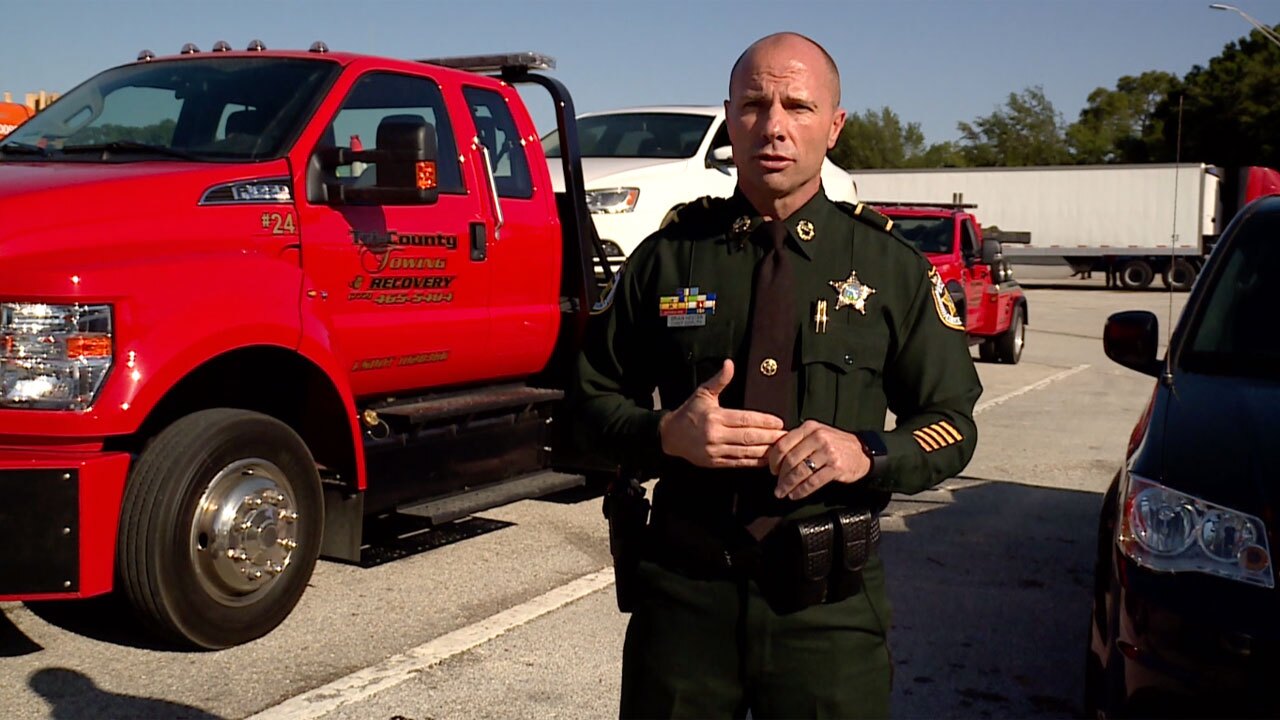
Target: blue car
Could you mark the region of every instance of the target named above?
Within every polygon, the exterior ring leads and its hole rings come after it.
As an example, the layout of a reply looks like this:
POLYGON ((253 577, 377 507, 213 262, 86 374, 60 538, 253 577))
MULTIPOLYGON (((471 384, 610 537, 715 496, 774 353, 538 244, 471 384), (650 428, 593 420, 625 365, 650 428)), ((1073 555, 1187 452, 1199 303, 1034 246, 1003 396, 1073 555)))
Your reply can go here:
POLYGON ((1134 311, 1112 314, 1103 333, 1108 358, 1156 379, 1151 400, 1132 433, 1125 462, 1105 495, 1100 520, 1086 680, 1086 708, 1095 717, 1280 717, 1280 601, 1274 568, 1280 505, 1280 451, 1280 196, 1269 196, 1246 205, 1227 228, 1191 292, 1163 358, 1158 358, 1159 322, 1150 312, 1134 311))

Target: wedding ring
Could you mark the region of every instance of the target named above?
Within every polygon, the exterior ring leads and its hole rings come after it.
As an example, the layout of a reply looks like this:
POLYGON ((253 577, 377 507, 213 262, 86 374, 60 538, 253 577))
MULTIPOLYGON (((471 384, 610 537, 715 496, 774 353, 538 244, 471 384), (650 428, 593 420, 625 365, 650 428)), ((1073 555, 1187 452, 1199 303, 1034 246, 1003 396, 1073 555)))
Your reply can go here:
POLYGON ((807 458, 803 460, 803 464, 812 472, 816 472, 818 468, 811 458, 807 458))

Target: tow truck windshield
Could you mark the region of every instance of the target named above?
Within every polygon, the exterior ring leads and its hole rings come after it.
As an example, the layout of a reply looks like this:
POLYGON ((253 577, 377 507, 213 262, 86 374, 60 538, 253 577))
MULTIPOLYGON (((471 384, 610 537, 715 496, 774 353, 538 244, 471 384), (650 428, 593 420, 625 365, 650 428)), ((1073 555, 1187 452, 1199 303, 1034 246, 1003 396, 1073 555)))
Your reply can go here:
POLYGON ((340 69, 337 63, 325 60, 229 57, 225 58, 187 58, 122 66, 102 73, 67 93, 0 142, 0 160, 54 162, 169 160, 188 161, 256 161, 279 157, 286 151, 340 69))

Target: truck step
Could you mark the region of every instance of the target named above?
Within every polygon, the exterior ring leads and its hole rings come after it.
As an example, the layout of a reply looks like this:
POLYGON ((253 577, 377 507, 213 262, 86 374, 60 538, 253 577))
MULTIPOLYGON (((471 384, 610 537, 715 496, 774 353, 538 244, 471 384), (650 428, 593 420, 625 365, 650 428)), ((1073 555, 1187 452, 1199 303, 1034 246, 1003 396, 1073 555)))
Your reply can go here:
POLYGON ((565 393, 561 390, 531 387, 523 385, 507 385, 421 399, 374 408, 379 415, 397 418, 413 424, 419 424, 450 419, 497 410, 548 403, 562 399, 565 393))
POLYGON ((543 471, 521 476, 454 495, 396 508, 397 513, 427 518, 435 525, 446 523, 473 513, 525 499, 533 498, 568 489, 585 485, 586 476, 548 471, 543 471))

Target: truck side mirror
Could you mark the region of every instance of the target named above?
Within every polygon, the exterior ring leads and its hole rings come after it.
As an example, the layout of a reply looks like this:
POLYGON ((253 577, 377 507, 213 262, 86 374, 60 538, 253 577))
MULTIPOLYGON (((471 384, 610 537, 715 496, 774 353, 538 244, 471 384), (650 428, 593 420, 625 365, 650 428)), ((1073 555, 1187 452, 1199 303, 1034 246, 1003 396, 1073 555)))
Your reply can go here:
POLYGON ((1107 357, 1123 366, 1151 376, 1159 376, 1162 364, 1156 359, 1159 339, 1158 332, 1159 325, 1157 317, 1149 311, 1125 311, 1113 314, 1108 318, 1104 330, 1103 345, 1107 357))
POLYGON ((437 140, 434 126, 418 115, 393 115, 382 119, 377 130, 377 149, 354 151, 348 148, 328 148, 317 151, 319 165, 328 170, 353 162, 363 162, 373 166, 364 172, 373 174, 374 184, 366 186, 349 185, 332 178, 325 183, 326 201, 332 204, 369 204, 392 205, 433 204, 438 201, 437 140))
POLYGON ((981 259, 984 264, 990 265, 994 265, 999 262, 1002 257, 1002 247, 1000 242, 988 238, 984 238, 981 255, 981 259))

